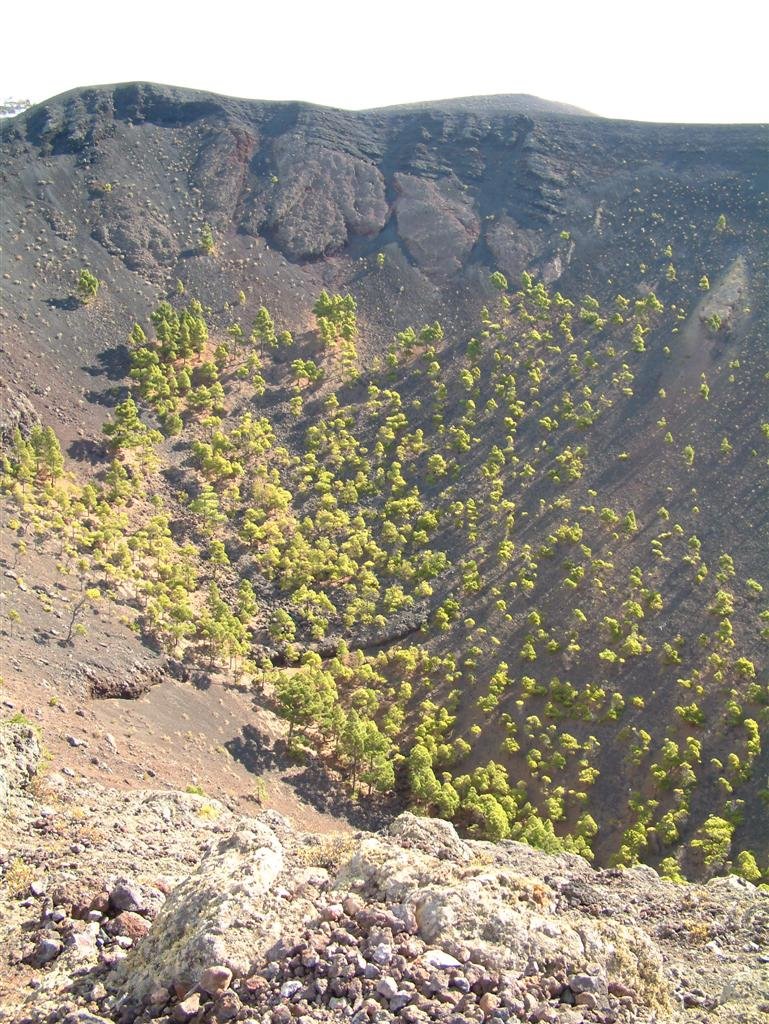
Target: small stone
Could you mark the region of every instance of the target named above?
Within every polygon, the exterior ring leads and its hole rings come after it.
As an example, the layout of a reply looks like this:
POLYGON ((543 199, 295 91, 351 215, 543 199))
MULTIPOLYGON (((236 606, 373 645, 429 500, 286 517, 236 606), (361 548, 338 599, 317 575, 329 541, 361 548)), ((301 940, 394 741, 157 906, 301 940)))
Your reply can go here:
POLYGON ((159 988, 151 991, 149 998, 150 1004, 154 1006, 165 1006, 169 1000, 169 993, 167 989, 163 988, 159 988))
POLYGON ((389 1002, 390 1010, 396 1013, 403 1009, 405 1007, 411 1002, 413 994, 404 990, 398 990, 389 1002))
POLYGON ((569 987, 575 995, 585 992, 589 992, 595 994, 601 994, 606 993, 607 989, 606 982, 599 977, 593 975, 581 973, 571 977, 568 982, 569 987))
POLYGON ((389 1000, 395 996, 399 988, 398 983, 390 976, 385 976, 379 980, 376 986, 376 992, 384 998, 389 1000))
POLYGON ((291 979, 283 984, 280 989, 280 996, 284 999, 290 999, 303 988, 302 982, 296 979, 291 979))
POLYGON ((45 894, 47 887, 45 880, 39 879, 31 882, 29 889, 32 896, 37 898, 45 894))
POLYGON ((341 904, 332 904, 325 907, 321 910, 320 917, 321 921, 337 921, 342 917, 344 912, 341 904))
POLYGON ((364 908, 364 904, 360 898, 353 895, 349 895, 342 901, 342 908, 344 912, 348 917, 353 918, 364 908))
POLYGON ((273 1009, 271 1017, 271 1024, 289 1024, 292 1020, 292 1013, 288 1006, 283 1005, 273 1009))
POLYGON ((705 996, 694 992, 685 992, 682 1000, 684 1008, 692 1008, 704 1005, 705 1001, 705 996))
POLYGON ((210 995, 215 996, 229 988, 232 980, 233 975, 231 970, 225 966, 221 965, 215 965, 204 970, 200 977, 199 984, 199 988, 210 995))
POLYGON ((611 980, 608 985, 608 991, 609 993, 618 997, 628 996, 633 998, 637 998, 637 994, 633 989, 621 982, 616 980, 611 980))
MULTIPOLYGON (((393 929, 395 933, 404 932, 414 937, 419 932, 419 927, 415 912, 411 906, 406 904, 396 904, 391 908, 393 923, 393 929)), ((426 944, 422 942, 422 950, 426 944)))
POLYGON ((197 1014, 200 1008, 200 996, 197 992, 192 994, 174 1007, 172 1014, 172 1019, 180 1024, 184 1024, 197 1014))
POLYGON ((241 1001, 236 993, 231 990, 220 992, 214 1003, 214 1016, 217 1021, 228 1021, 236 1019, 242 1007, 241 1001))
POLYGON ((108 924, 106 928, 107 932, 112 935, 128 937, 135 940, 143 938, 150 929, 150 923, 139 914, 129 911, 123 911, 108 924))
MULTIPOLYGON (((403 1008, 400 1013, 399 1018, 406 1024, 429 1024, 436 1016, 436 1006, 432 1003, 426 1003, 424 1007, 418 1007, 414 1005, 410 1005, 403 1008)), ((438 1019, 440 1019, 440 1011, 438 1011, 438 1019)))
POLYGON ((581 1006, 590 1009, 597 1009, 599 1005, 598 999, 594 993, 590 992, 580 992, 574 997, 574 1001, 577 1006, 581 1006))
POLYGON ((349 982, 347 995, 351 1002, 357 1005, 363 998, 363 983, 359 977, 355 977, 349 982))
POLYGON ((487 992, 479 999, 478 1004, 480 1008, 486 1015, 490 1015, 500 1007, 500 1000, 498 996, 491 992, 487 992))
POLYGON ((392 946, 386 943, 378 943, 373 949, 370 954, 370 959, 377 964, 382 965, 389 963, 391 961, 393 954, 393 950, 392 946))
POLYGON ((559 1012, 547 1003, 542 1003, 535 1008, 530 1018, 533 1021, 539 1022, 539 1024, 556 1024, 559 1019, 559 1012))
POLYGON ((67 942, 68 951, 73 958, 80 960, 86 960, 93 959, 97 953, 97 943, 98 925, 94 924, 82 932, 74 932, 68 937, 67 942))
POLYGON ((454 988, 461 992, 466 993, 470 992, 470 983, 468 979, 462 975, 456 975, 451 978, 449 984, 454 988))
POLYGON ((408 960, 414 960, 420 957, 425 951, 425 945, 422 940, 413 935, 409 935, 404 941, 400 943, 397 949, 398 953, 403 956, 408 960))
MULTIPOLYGON (((558 1024, 584 1024, 585 1019, 582 1010, 567 1008, 562 1007, 557 1019, 558 1024)), ((603 1024, 613 1024, 617 1017, 612 1013, 607 1013, 601 1017, 603 1024)))
POLYGON ((33 953, 32 960, 35 966, 41 966, 50 962, 60 955, 64 946, 58 938, 43 936, 38 942, 33 953))
POLYGON ((107 915, 109 908, 109 902, 110 898, 108 892, 100 892, 92 899, 89 905, 89 910, 98 912, 102 915, 107 915))
POLYGON ((458 968, 462 966, 459 960, 444 951, 440 949, 430 949, 425 952, 423 958, 428 965, 438 970, 447 970, 453 968, 458 968))
POLYGON ((249 976, 245 981, 245 987, 248 992, 258 996, 265 994, 269 991, 270 987, 269 982, 264 978, 257 974, 249 976))
POLYGON ((138 912, 143 909, 143 898, 139 888, 124 880, 122 880, 114 886, 109 896, 109 901, 112 908, 117 911, 123 911, 138 912))

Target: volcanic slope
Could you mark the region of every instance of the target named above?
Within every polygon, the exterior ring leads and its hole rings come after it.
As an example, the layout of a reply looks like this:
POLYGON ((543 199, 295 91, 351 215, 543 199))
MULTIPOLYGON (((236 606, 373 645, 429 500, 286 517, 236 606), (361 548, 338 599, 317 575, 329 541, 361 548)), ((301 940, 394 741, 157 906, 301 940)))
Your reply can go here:
POLYGON ((513 837, 626 864, 648 859, 672 877, 730 868, 758 881, 768 870, 767 796, 768 496, 766 131, 759 127, 683 127, 612 122, 502 98, 352 114, 300 105, 249 103, 146 84, 69 93, 4 124, 6 286, 3 328, 9 423, 25 427, 8 441, 3 481, 18 542, 52 546, 91 600, 115 599, 143 636, 175 658, 241 672, 286 720, 296 756, 325 759, 345 774, 352 790, 389 792, 486 838, 513 837), (63 476, 50 437, 33 425, 35 412, 65 440, 79 484, 63 476))

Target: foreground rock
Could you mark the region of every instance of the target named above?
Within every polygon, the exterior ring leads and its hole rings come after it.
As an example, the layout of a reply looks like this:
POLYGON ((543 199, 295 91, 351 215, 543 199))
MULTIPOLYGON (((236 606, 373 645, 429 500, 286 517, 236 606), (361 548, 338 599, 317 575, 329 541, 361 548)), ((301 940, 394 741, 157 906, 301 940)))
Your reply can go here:
MULTIPOLYGON (((301 862, 328 859, 322 849, 296 844, 285 859, 275 835, 260 822, 215 842, 194 874, 178 886, 158 915, 149 934, 107 979, 114 1019, 125 1021, 158 1019, 157 1008, 164 1005, 172 1021, 248 1019, 271 1021, 352 1019, 360 1021, 569 1020, 616 1020, 671 1009, 671 998, 659 951, 641 930, 609 921, 588 921, 584 913, 567 909, 557 914, 558 892, 539 875, 520 870, 518 844, 463 843, 449 824, 402 815, 384 835, 360 837, 335 871, 301 862)), ((539 857, 552 869, 572 878, 592 874, 578 857, 539 857)))
POLYGON ((219 803, 188 794, 85 789, 52 775, 40 795, 26 789, 29 736, 16 726, 3 745, 9 807, 0 829, 8 896, 1 921, 0 1020, 21 1024, 148 1024, 223 1024, 233 1020, 262 1024, 333 1021, 415 1024, 518 1021, 570 1024, 697 1022, 767 1024, 769 1017, 769 895, 736 878, 717 879, 704 886, 673 886, 648 868, 597 872, 575 855, 552 856, 521 844, 463 841, 450 824, 403 814, 381 833, 302 835, 272 811, 250 820, 232 815, 219 803), (20 877, 17 864, 24 861, 37 877, 20 877))
MULTIPOLYGON (((768 1020, 766 939, 769 934, 769 897, 737 879, 719 879, 704 887, 673 887, 648 870, 597 872, 575 855, 550 856, 516 843, 463 842, 450 825, 405 814, 379 835, 317 837, 296 835, 274 814, 212 839, 194 872, 174 889, 143 937, 138 936, 122 951, 103 950, 89 972, 73 968, 53 986, 45 983, 51 967, 38 964, 43 981, 16 1022, 91 1021, 222 1024, 231 1020, 280 1024, 301 1021, 405 1022, 409 1024, 522 1021, 564 1024, 703 1020, 755 1024, 768 1020)), ((136 887, 121 879, 105 905, 146 902, 136 887)), ((60 966, 67 956, 50 938, 45 948, 60 966)), ((113 923, 137 911, 120 910, 113 923)))

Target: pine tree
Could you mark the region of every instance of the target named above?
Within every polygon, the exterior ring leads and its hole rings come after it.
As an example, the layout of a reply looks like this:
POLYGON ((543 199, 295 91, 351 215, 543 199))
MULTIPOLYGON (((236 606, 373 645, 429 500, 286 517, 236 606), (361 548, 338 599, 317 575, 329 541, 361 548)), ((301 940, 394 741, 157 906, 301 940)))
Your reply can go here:
POLYGON ((411 792, 420 808, 428 809, 439 799, 441 788, 432 768, 432 758, 426 746, 421 743, 416 743, 408 756, 408 770, 411 792))
POLYGON ((252 583, 247 579, 242 579, 239 585, 238 593, 237 612, 238 618, 245 624, 249 623, 253 618, 256 613, 258 607, 255 593, 252 583))
POLYGON ((205 254, 209 254, 213 252, 215 248, 215 244, 212 230, 210 225, 206 223, 201 227, 199 238, 199 244, 201 251, 205 254))
POLYGON ((30 443, 35 453, 37 461, 37 472, 39 477, 52 481, 58 479, 62 474, 64 466, 64 460, 60 444, 54 430, 50 427, 35 426, 30 433, 30 443))
POLYGON ((160 432, 149 428, 141 422, 136 404, 132 398, 128 398, 117 406, 115 410, 115 419, 103 426, 103 433, 109 438, 111 450, 116 451, 144 446, 148 447, 161 441, 162 437, 160 432))
POLYGON ((129 335, 129 344, 134 348, 139 348, 146 344, 147 339, 144 331, 140 324, 135 323, 129 335))
POLYGON ((84 305, 95 300, 99 290, 100 282, 98 278, 90 271, 86 267, 80 270, 77 283, 77 296, 84 305))
POLYGON ((258 342, 261 353, 265 344, 271 348, 277 347, 278 343, 274 323, 267 309, 263 306, 258 309, 252 328, 251 337, 252 342, 258 342))
POLYGON ((295 729, 299 726, 304 732, 310 724, 322 729, 330 723, 334 708, 338 701, 338 695, 336 685, 331 674, 314 664, 303 664, 290 673, 279 673, 275 682, 275 695, 278 711, 289 723, 288 742, 292 741, 295 729))
POLYGON ((353 708, 349 712, 340 736, 339 747, 340 751, 347 761, 349 765, 350 781, 352 789, 356 787, 360 766, 366 750, 366 732, 363 721, 357 711, 353 708))
POLYGON ((23 486, 36 478, 38 470, 38 461, 32 444, 25 440, 18 427, 12 433, 12 451, 11 462, 15 479, 23 486))
POLYGON ((190 511, 201 518, 204 530, 208 533, 212 533, 216 526, 225 521, 226 517, 221 513, 218 495, 210 483, 203 483, 198 494, 189 504, 190 511))

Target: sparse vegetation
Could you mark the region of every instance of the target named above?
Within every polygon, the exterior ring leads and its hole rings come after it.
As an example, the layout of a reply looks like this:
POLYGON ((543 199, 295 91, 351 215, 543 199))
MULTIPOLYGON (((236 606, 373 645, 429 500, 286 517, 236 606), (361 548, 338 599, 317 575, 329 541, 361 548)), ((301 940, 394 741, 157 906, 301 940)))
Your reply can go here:
POLYGON ((88 268, 84 268, 79 271, 76 291, 80 302, 85 305, 94 301, 97 297, 101 282, 88 268))

